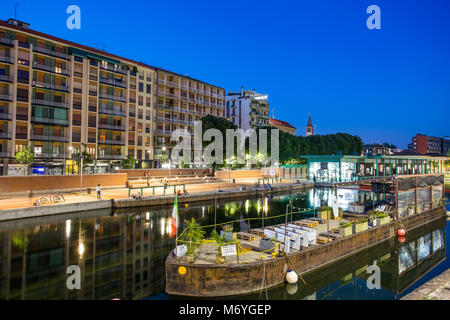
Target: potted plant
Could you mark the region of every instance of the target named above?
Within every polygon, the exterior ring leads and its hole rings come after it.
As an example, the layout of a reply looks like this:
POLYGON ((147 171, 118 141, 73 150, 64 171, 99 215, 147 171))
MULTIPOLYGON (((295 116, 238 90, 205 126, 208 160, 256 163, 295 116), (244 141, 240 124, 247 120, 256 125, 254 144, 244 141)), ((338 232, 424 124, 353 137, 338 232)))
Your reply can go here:
POLYGON ((205 231, 202 230, 193 217, 191 220, 185 221, 186 224, 186 228, 182 235, 180 240, 186 247, 186 260, 190 263, 194 262, 196 249, 199 247, 203 238, 205 231))
POLYGON ((383 212, 377 212, 375 216, 376 216, 377 222, 378 225, 382 225, 386 224, 390 222, 390 218, 388 214, 383 212))
POLYGON ((368 220, 364 218, 357 219, 354 225, 355 226, 355 230, 354 232, 356 233, 364 231, 368 229, 368 220))
POLYGON ((211 234, 213 239, 214 239, 218 246, 218 252, 216 255, 216 262, 217 264, 221 264, 226 262, 226 258, 222 256, 221 249, 221 247, 227 244, 227 240, 226 240, 225 236, 221 236, 216 230, 213 230, 211 234))
POLYGON ((341 222, 340 225, 339 230, 339 234, 343 236, 347 236, 351 235, 353 230, 353 226, 351 222, 341 222))

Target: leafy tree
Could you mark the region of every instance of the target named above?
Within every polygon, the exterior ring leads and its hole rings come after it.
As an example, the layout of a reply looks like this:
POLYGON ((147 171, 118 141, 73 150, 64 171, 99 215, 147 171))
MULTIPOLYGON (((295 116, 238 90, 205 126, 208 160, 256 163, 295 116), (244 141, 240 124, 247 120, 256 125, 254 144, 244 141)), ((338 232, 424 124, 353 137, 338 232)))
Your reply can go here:
POLYGON ((27 144, 22 147, 21 150, 17 151, 15 157, 17 161, 21 164, 25 164, 27 167, 27 175, 29 166, 33 163, 34 159, 34 154, 28 141, 27 144))
POLYGON ((127 155, 122 161, 121 159, 120 166, 124 169, 134 169, 135 167, 136 161, 133 157, 132 155, 127 155))
POLYGON ((83 166, 86 165, 88 165, 94 163, 94 155, 88 152, 87 149, 87 144, 82 144, 84 150, 81 153, 78 158, 76 160, 79 167, 81 163, 81 156, 83 159, 83 166))

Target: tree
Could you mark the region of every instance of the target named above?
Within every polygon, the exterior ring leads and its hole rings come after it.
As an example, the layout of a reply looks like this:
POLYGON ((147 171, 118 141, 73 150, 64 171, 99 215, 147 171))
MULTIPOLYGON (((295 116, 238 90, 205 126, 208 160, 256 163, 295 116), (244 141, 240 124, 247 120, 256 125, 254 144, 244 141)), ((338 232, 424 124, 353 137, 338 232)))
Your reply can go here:
POLYGON ((127 155, 120 163, 120 167, 124 169, 134 169, 135 167, 136 161, 133 157, 132 155, 127 155))
POLYGON ((27 175, 28 173, 28 169, 30 165, 34 162, 34 154, 32 150, 31 149, 29 142, 27 142, 27 144, 22 147, 21 150, 17 151, 15 157, 18 162, 27 166, 27 175))

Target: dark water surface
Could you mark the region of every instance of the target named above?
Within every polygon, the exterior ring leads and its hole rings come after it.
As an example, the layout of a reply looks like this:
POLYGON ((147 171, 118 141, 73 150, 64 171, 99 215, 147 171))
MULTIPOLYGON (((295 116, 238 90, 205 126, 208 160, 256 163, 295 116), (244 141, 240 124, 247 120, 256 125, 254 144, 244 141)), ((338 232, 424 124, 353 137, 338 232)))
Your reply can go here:
MULTIPOLYGON (((166 299, 164 262, 170 250, 174 248, 175 240, 171 233, 169 222, 172 206, 150 210, 146 208, 119 210, 112 215, 108 210, 0 223, 0 299, 166 299), (66 283, 68 277, 67 268, 72 265, 79 266, 81 273, 81 290, 68 290, 66 283)), ((447 258, 448 222, 443 219, 425 226, 419 231, 409 232, 404 243, 395 240, 388 241, 341 261, 304 276, 297 285, 289 286, 284 285, 273 289, 239 298, 248 299, 397 299, 446 269, 450 266, 447 258), (367 289, 366 279, 370 276, 366 270, 375 260, 381 271, 381 289, 367 289)), ((285 213, 291 194, 273 196, 261 196, 246 200, 201 203, 180 208, 181 220, 195 218, 202 226, 239 219, 270 217, 285 213)), ((292 194, 295 208, 310 208, 327 196, 312 191, 292 194)), ((234 231, 247 230, 249 221, 233 223, 234 231)), ((283 217, 265 221, 265 225, 285 222, 283 217)), ((294 220, 312 216, 314 211, 300 215, 293 215, 294 220)), ((251 227, 259 227, 263 223, 259 220, 251 220, 251 227)))

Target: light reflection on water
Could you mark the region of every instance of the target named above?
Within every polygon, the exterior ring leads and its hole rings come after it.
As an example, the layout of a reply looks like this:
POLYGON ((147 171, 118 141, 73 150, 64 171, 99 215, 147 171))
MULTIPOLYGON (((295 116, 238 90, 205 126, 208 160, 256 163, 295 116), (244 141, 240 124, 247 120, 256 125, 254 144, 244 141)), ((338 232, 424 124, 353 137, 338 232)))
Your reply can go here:
MULTIPOLYGON (((105 211, 73 214, 61 216, 0 223, 0 299, 109 299, 113 298, 132 299, 146 298, 165 299, 164 264, 167 255, 174 246, 174 239, 169 237, 171 207, 154 210, 143 208, 132 210, 122 210, 112 215, 105 211), (81 290, 67 290, 66 285, 67 276, 66 271, 69 265, 79 265, 82 275, 82 283, 81 290)), ((347 274, 338 276, 334 268, 322 270, 305 278, 306 282, 315 287, 315 291, 299 282, 294 295, 292 287, 285 287, 269 290, 268 294, 270 299, 338 299, 365 298, 390 299, 400 297, 393 286, 379 290, 367 292, 364 278, 357 277, 356 272, 385 251, 390 253, 390 248, 381 249, 370 249, 356 260, 345 261, 346 267, 341 267, 347 274), (321 279, 318 283, 315 278, 321 279)), ((203 225, 213 224, 215 219, 219 223, 241 218, 272 216, 284 213, 291 197, 286 194, 279 196, 264 196, 252 199, 223 202, 204 203, 180 208, 180 220, 187 220, 193 217, 203 225)), ((291 199, 295 208, 307 208, 323 196, 318 193, 295 193, 291 199)), ((440 273, 448 262, 444 261, 423 278, 440 273)), ((242 224, 234 223, 234 230, 244 230, 249 227, 247 221, 242 224)), ((251 228, 260 227, 261 221, 251 220, 251 228)), ((284 222, 283 218, 272 219, 271 224, 284 222)), ((393 282, 387 272, 387 283, 393 282)), ((385 264, 392 265, 393 257, 385 264)), ((254 295, 249 298, 266 298, 254 295)), ((414 279, 419 275, 408 275, 414 279)))

